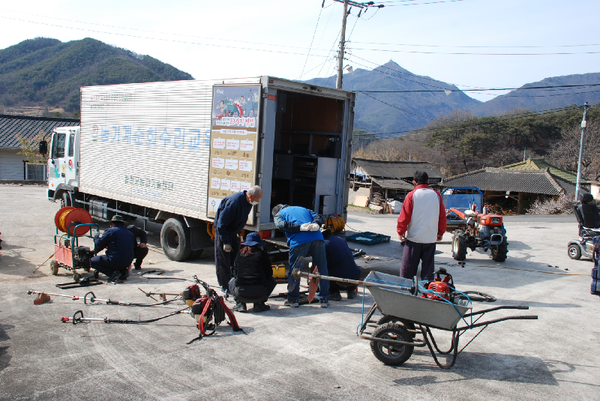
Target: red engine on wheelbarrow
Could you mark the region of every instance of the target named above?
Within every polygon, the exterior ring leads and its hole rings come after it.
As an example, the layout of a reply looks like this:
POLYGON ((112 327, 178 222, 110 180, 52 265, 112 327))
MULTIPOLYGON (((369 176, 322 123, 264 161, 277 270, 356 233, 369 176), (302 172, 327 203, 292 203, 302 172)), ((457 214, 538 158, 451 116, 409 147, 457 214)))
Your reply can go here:
POLYGON ((450 288, 446 281, 435 280, 435 281, 430 282, 427 288, 428 290, 436 292, 439 296, 435 294, 424 294, 423 296, 431 299, 438 300, 442 298, 449 300, 450 296, 450 288))

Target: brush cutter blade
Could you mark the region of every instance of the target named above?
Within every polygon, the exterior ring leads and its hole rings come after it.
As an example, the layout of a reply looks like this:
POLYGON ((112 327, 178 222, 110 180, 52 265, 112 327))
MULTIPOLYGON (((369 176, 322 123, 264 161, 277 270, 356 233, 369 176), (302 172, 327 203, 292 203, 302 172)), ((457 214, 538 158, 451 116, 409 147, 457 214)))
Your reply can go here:
MULTIPOLYGON (((308 280, 309 289, 308 294, 308 303, 312 303, 315 297, 319 284, 319 279, 314 277, 309 277, 308 280)), ((315 267, 313 274, 319 274, 318 269, 318 267, 315 267)))

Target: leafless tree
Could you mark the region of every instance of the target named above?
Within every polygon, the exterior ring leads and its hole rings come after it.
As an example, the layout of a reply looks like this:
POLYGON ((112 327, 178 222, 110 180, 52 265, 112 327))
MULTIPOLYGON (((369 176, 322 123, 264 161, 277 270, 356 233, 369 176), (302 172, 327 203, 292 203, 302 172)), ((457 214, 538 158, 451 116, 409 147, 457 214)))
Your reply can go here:
MULTIPOLYGON (((580 127, 576 126, 562 133, 562 138, 556 145, 550 153, 548 158, 550 162, 562 168, 572 171, 577 171, 580 145, 581 131, 580 127)), ((582 159, 582 176, 596 180, 600 179, 600 123, 597 121, 588 122, 585 137, 582 159)))

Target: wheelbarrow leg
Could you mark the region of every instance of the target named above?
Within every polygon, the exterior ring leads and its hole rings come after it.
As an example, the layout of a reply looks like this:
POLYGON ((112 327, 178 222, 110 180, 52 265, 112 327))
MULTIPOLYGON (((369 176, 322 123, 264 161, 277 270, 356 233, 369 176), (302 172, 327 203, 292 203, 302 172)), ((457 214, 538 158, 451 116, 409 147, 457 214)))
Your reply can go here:
POLYGON ((419 325, 421 331, 425 342, 437 366, 443 369, 449 369, 455 364, 459 351, 458 352, 460 333, 456 329, 452 331, 452 344, 450 349, 446 352, 440 351, 430 330, 428 326, 419 325), (439 361, 436 354, 436 349, 440 354, 446 355, 452 353, 451 359, 449 363, 443 364, 439 361), (429 337, 431 337, 431 342, 429 338, 429 337))
POLYGON ((363 322, 359 330, 359 335, 364 333, 364 332, 367 327, 368 323, 369 323, 371 318, 377 309, 377 303, 374 303, 363 322))

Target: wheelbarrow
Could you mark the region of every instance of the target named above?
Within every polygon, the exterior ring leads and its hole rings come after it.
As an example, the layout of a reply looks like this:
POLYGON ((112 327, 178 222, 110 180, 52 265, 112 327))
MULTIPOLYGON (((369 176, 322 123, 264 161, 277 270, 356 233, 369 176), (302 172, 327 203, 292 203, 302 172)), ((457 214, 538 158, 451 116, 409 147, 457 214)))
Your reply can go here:
POLYGON ((294 269, 294 278, 303 276, 355 284, 367 287, 371 293, 375 301, 358 329, 358 334, 361 339, 370 340, 371 349, 376 358, 385 364, 395 366, 403 364, 411 357, 415 347, 427 347, 439 368, 450 369, 455 363, 458 355, 486 328, 491 324, 509 320, 534 320, 539 318, 535 315, 504 316, 489 320, 481 321, 486 314, 501 310, 528 310, 529 306, 498 306, 473 312, 471 299, 467 295, 452 288, 452 292, 448 296, 428 289, 418 280, 420 273, 412 280, 379 272, 372 271, 364 280, 353 280, 307 273, 294 269), (437 343, 431 330, 432 328, 451 333, 451 344, 448 350, 441 350, 437 343), (463 348, 459 348, 460 337, 468 331, 475 329, 480 329, 463 348), (376 322, 372 319, 377 310, 384 316, 376 322), (449 361, 443 363, 438 359, 439 354, 449 356, 449 361), (463 325, 458 325, 461 320, 463 325))

